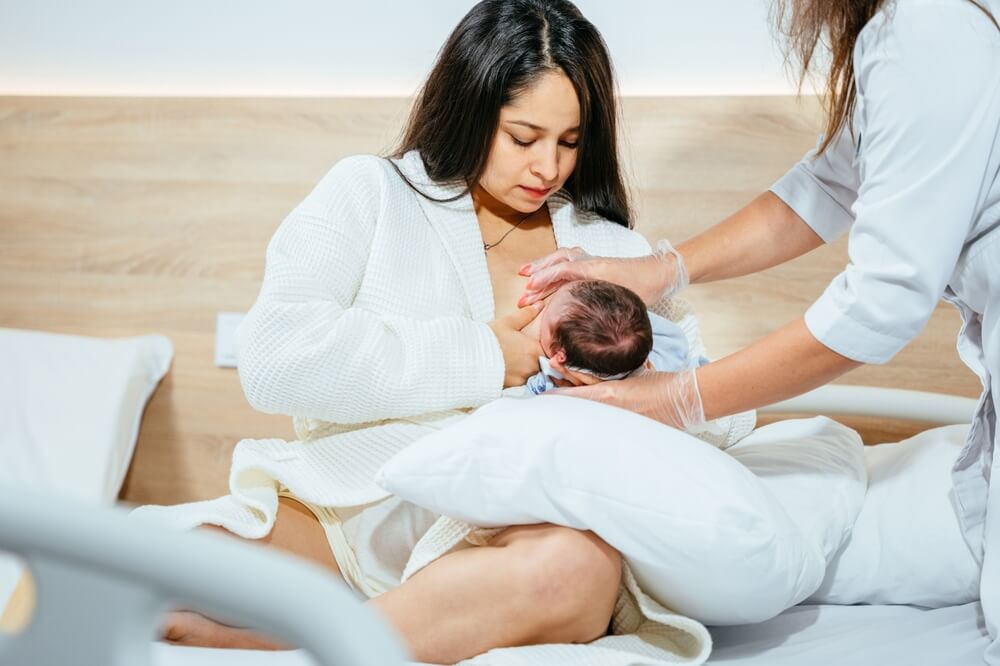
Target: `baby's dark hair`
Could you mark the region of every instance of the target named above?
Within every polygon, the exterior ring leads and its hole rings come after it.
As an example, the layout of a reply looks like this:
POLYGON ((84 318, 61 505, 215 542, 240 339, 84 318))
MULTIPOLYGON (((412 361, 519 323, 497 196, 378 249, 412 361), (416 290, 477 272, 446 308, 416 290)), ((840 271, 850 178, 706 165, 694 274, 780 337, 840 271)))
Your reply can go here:
POLYGON ((605 376, 634 371, 645 362, 652 349, 653 341, 651 324, 645 305, 639 296, 627 288, 603 280, 584 280, 567 285, 574 300, 566 309, 563 315, 553 328, 553 344, 565 352, 566 366, 584 369, 605 376))

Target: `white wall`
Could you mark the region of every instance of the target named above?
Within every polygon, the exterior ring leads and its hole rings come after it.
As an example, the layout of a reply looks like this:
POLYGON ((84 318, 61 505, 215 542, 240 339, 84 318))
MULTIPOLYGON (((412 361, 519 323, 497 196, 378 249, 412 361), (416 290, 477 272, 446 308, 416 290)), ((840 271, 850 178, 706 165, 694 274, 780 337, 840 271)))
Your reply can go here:
MULTIPOLYGON (((419 85, 442 42, 474 0, 242 0, 0 0, 0 94, 279 96, 285 95, 330 96, 411 95, 419 85)), ((624 95, 754 94, 787 94, 793 90, 767 23, 769 0, 578 0, 578 6, 602 32, 611 49, 624 95)))

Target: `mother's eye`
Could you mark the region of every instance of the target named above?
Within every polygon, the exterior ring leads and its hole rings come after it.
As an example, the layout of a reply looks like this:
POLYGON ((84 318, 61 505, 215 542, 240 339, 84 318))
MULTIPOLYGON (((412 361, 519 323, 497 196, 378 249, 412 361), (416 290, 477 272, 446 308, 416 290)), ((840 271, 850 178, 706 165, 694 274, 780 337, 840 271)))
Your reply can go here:
POLYGON ((524 141, 519 140, 518 138, 513 135, 509 135, 516 146, 525 147, 531 146, 534 142, 534 140, 524 141))

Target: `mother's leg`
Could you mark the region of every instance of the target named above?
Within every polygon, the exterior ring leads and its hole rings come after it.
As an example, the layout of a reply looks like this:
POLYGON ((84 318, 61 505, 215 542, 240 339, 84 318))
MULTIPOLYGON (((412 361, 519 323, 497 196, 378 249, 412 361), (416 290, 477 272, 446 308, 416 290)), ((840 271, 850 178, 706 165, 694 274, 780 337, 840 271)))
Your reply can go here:
MULTIPOLYGON (((548 525, 511 527, 497 534, 487 546, 465 549, 440 557, 403 584, 370 602, 399 633, 414 659, 432 663, 454 663, 495 648, 547 643, 585 643, 605 635, 618 595, 621 576, 621 559, 617 552, 592 533, 548 525)), ((336 572, 336 565, 321 525, 309 510, 297 503, 282 501, 275 527, 267 541, 270 545, 305 556, 336 572)), ((282 649, 282 644, 241 629, 218 624, 199 615, 174 613, 172 629, 168 627, 167 640, 186 645, 254 649, 282 649)))
POLYGON ((548 525, 511 527, 498 534, 488 546, 466 549, 444 556, 426 567, 401 586, 371 601, 401 635, 415 659, 435 663, 453 663, 494 648, 558 642, 588 642, 606 634, 618 594, 621 576, 621 562, 619 554, 592 533, 548 525))
MULTIPOLYGON (((324 529, 310 509, 292 498, 280 497, 276 520, 272 530, 266 537, 259 539, 246 539, 248 543, 267 545, 308 560, 339 576, 340 571, 332 552, 324 529)), ((168 614, 163 630, 163 638, 168 642, 181 645, 209 647, 252 649, 283 649, 287 647, 279 642, 248 630, 219 623, 195 612, 187 611, 176 611, 168 614)), ((239 538, 223 528, 215 526, 205 526, 203 530, 212 531, 239 538)))

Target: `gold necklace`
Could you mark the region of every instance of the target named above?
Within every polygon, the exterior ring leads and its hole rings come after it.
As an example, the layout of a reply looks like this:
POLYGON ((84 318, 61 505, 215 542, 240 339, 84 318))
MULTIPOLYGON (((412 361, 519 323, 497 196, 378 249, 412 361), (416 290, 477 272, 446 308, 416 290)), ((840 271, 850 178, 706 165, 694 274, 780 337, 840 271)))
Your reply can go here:
POLYGON ((494 243, 483 243, 484 252, 488 251, 502 243, 505 238, 522 224, 527 219, 537 211, 533 211, 528 213, 523 217, 510 229, 506 232, 494 243))

